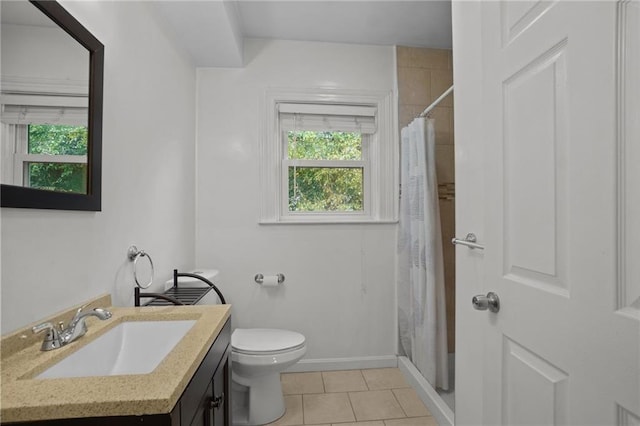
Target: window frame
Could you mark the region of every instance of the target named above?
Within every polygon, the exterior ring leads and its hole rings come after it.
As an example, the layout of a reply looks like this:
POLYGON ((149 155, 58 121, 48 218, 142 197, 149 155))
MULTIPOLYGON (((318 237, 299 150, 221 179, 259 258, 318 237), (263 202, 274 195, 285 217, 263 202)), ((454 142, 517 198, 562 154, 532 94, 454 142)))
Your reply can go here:
POLYGON ((260 144, 260 224, 375 223, 396 223, 398 219, 398 154, 397 129, 393 104, 393 92, 363 91, 350 91, 331 89, 268 89, 266 93, 263 106, 265 113, 262 120, 260 144), (314 160, 288 159, 287 149, 288 145, 286 131, 281 128, 278 105, 288 103, 306 103, 326 106, 330 110, 333 105, 343 109, 346 104, 376 108, 376 132, 372 134, 362 133, 362 160, 314 160), (363 166, 363 210, 355 212, 290 212, 288 192, 288 167, 293 164, 315 167, 360 167, 361 162, 363 166))
POLYGON ((370 198, 371 186, 369 150, 370 140, 370 135, 366 134, 361 134, 361 160, 325 160, 291 159, 287 158, 288 144, 287 130, 282 130, 283 157, 281 167, 281 173, 282 195, 287 194, 287 196, 282 198, 281 212, 284 220, 292 218, 296 218, 300 219, 312 217, 319 219, 328 216, 334 216, 342 215, 355 218, 364 217, 369 217, 371 204, 370 198), (363 209, 358 211, 342 211, 338 212, 324 211, 313 212, 301 211, 290 211, 288 194, 289 190, 289 167, 332 168, 361 168, 363 176, 363 209))

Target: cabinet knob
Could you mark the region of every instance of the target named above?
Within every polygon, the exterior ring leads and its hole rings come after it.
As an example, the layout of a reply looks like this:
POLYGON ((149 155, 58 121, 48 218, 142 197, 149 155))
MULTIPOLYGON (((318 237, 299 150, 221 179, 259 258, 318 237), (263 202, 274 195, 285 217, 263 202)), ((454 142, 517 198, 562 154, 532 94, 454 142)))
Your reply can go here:
POLYGON ((222 394, 216 397, 213 397, 211 401, 210 402, 210 407, 213 409, 217 409, 224 404, 224 391, 222 394))

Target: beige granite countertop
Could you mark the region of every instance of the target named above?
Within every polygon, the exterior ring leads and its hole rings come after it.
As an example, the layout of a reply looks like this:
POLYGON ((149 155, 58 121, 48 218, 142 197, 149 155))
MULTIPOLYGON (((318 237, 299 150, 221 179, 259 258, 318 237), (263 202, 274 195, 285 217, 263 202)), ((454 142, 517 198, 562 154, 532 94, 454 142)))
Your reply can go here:
MULTIPOLYGON (((113 314, 112 319, 101 321, 94 318, 87 319, 88 331, 86 335, 74 342, 59 349, 45 352, 40 350, 43 335, 32 336, 29 327, 2 338, 1 347, 0 419, 3 423, 44 419, 170 413, 230 315, 230 305, 196 305, 188 306, 123 308, 109 307, 113 314), (154 320, 197 320, 194 325, 154 371, 149 374, 49 379, 33 379, 39 374, 62 359, 123 321, 150 321, 154 320)), ((110 303, 110 298, 106 296, 91 305, 87 309, 97 306, 106 301, 110 303)), ((52 318, 55 322, 59 317, 71 318, 69 311, 52 318)))

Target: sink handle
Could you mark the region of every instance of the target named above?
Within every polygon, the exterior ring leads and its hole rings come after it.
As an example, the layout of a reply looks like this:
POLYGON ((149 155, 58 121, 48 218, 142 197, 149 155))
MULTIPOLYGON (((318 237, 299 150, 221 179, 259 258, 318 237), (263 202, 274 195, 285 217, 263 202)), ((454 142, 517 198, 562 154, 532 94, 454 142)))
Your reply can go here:
POLYGON ((46 351, 59 348, 63 345, 62 344, 58 331, 55 327, 51 322, 47 322, 34 326, 31 331, 36 334, 46 331, 47 332, 43 341, 41 348, 41 350, 46 351))
POLYGON ((45 322, 40 324, 33 327, 32 328, 32 332, 35 334, 40 333, 46 330, 53 331, 55 331, 53 324, 49 322, 45 322))

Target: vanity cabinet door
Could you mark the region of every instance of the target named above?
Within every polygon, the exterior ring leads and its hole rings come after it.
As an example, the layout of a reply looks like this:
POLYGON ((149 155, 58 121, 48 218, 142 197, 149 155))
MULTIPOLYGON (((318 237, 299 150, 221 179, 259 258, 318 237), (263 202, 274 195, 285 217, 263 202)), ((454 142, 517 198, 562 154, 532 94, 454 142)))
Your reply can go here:
POLYGON ((211 406, 213 399, 213 383, 210 383, 205 393, 199 403, 194 417, 192 421, 189 426, 211 426, 211 406))
POLYGON ((230 416, 228 396, 229 374, 229 367, 226 355, 219 365, 205 393, 200 400, 196 410, 195 416, 189 426, 230 426, 230 416))
POLYGON ((228 411, 228 404, 229 393, 226 388, 230 386, 227 383, 229 379, 228 355, 230 350, 230 320, 225 325, 213 344, 182 395, 179 404, 181 426, 190 426, 203 425, 210 426, 214 424, 217 426, 230 425, 228 413, 225 417, 224 412, 228 411), (217 413, 221 411, 226 422, 214 423, 217 413), (220 385, 225 388, 221 390, 220 385), (215 378, 220 376, 220 380, 215 378))
POLYGON ((210 415, 211 417, 209 426, 230 426, 230 413, 231 409, 230 404, 230 382, 228 356, 219 365, 213 378, 213 396, 210 415))

